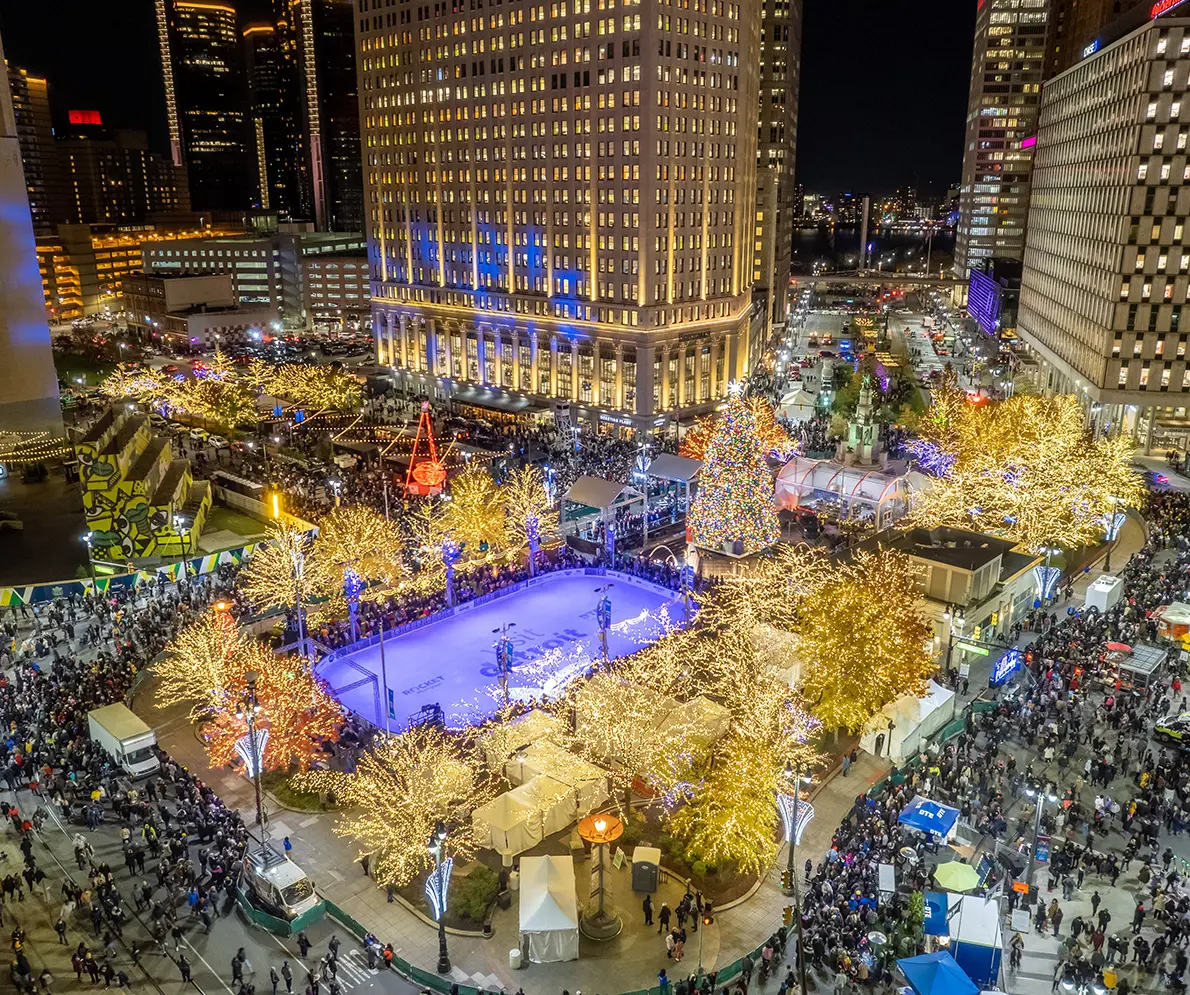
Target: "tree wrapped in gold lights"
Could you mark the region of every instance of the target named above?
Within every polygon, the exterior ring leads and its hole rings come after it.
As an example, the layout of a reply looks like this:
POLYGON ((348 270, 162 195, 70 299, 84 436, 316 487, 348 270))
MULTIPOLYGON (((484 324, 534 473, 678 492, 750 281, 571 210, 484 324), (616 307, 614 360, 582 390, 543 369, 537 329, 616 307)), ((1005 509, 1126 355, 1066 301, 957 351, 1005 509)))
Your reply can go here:
POLYGON ((250 671, 256 673, 255 692, 261 709, 256 718, 257 729, 268 731, 260 759, 262 770, 308 770, 319 753, 324 742, 337 740, 343 719, 342 707, 333 696, 325 682, 315 675, 308 660, 293 656, 277 656, 258 642, 255 651, 237 656, 226 683, 211 697, 215 715, 203 730, 211 765, 217 767, 230 763, 237 754, 237 746, 248 734, 247 721, 238 713, 246 690, 246 676, 250 671))
POLYGON ((256 611, 263 612, 273 609, 293 610, 296 615, 300 642, 299 651, 305 653, 305 618, 307 611, 318 604, 319 599, 311 565, 307 563, 314 545, 309 534, 296 526, 282 520, 270 524, 267 541, 259 545, 241 570, 239 586, 256 611))
POLYGON ((486 468, 472 464, 450 483, 450 499, 445 506, 443 526, 446 532, 463 551, 463 557, 472 561, 491 559, 503 550, 505 545, 505 522, 504 497, 486 468))
POLYGON ((454 739, 436 727, 420 726, 378 743, 374 749, 362 755, 353 773, 313 772, 296 777, 297 786, 310 791, 331 792, 349 808, 334 825, 335 834, 355 841, 361 855, 370 855, 372 876, 379 883, 403 886, 433 867, 433 859, 426 844, 439 821, 453 825, 446 842, 447 855, 466 861, 477 849, 468 813, 494 796, 494 784, 482 775, 473 757, 461 753, 454 739))
POLYGON ((528 552, 531 573, 535 568, 538 551, 543 547, 553 546, 560 541, 558 510, 546 492, 544 476, 538 467, 529 466, 513 472, 500 490, 505 516, 505 542, 510 552, 528 552))
POLYGON ((858 729, 886 704, 905 694, 921 695, 934 665, 932 657, 932 629, 919 608, 919 594, 913 583, 908 557, 890 549, 874 553, 859 551, 812 590, 798 605, 797 647, 803 666, 799 689, 812 714, 828 729, 858 729))
POLYGON ((780 538, 780 529, 773 500, 773 475, 765 460, 765 443, 760 435, 754 408, 736 391, 732 396, 709 444, 697 494, 691 507, 690 524, 695 544, 705 548, 718 549, 727 544, 740 543, 743 553, 752 553, 774 544, 780 538))
POLYGON ((382 582, 374 590, 378 592, 394 584, 405 572, 402 564, 404 538, 399 525, 366 506, 352 505, 337 508, 320 521, 318 534, 313 544, 314 585, 328 598, 328 612, 339 615, 345 602, 354 640, 358 636, 357 613, 360 600, 367 596, 370 582, 382 582))
POLYGON ((158 706, 165 707, 184 702, 193 702, 191 720, 211 706, 213 697, 229 684, 239 661, 256 654, 260 644, 240 628, 226 611, 211 609, 181 631, 166 648, 162 657, 154 664, 153 671, 156 681, 156 698, 158 706))
POLYGON ((918 458, 953 439, 951 456, 930 489, 919 495, 911 521, 927 527, 950 526, 1003 535, 1035 551, 1052 543, 1074 548, 1101 537, 1105 516, 1141 502, 1143 491, 1140 476, 1130 467, 1135 448, 1124 436, 1095 440, 1086 427, 1084 413, 1075 395, 1021 396, 981 405, 966 404, 943 428, 927 428, 927 436, 918 447, 918 458))
POLYGON ((723 744, 703 783, 690 800, 672 815, 671 831, 686 844, 688 854, 715 866, 733 860, 742 874, 759 874, 770 867, 777 854, 779 818, 776 799, 777 793, 792 793, 793 787, 786 772, 790 761, 764 741, 734 735, 723 744))

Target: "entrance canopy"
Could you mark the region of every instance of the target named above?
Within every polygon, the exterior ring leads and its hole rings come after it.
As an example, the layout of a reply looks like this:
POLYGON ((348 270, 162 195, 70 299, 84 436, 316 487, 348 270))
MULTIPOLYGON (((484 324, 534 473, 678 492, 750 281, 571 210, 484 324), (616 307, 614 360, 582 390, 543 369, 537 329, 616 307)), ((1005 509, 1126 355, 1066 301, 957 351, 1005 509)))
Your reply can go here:
POLYGON ((630 485, 586 475, 577 478, 565 494, 563 500, 606 513, 643 499, 643 495, 630 485))
POLYGON ((688 484, 696 481, 703 465, 701 461, 668 453, 661 453, 650 462, 647 472, 647 476, 665 480, 682 482, 688 484))
POLYGON ((954 832, 960 813, 958 809, 916 795, 900 814, 898 822, 925 833, 929 833, 943 839, 947 838, 954 832))

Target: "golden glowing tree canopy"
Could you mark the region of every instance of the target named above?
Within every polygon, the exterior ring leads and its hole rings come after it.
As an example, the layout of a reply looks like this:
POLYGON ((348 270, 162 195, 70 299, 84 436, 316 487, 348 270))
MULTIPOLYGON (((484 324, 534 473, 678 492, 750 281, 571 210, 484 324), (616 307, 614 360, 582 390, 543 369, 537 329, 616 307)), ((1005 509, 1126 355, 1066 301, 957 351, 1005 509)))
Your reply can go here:
POLYGON ((513 472, 499 491, 505 514, 505 544, 510 551, 523 552, 536 542, 537 549, 549 547, 560 542, 558 509, 550 500, 546 492, 544 476, 538 467, 528 466, 513 472))
POLYGON ((912 522, 926 527, 951 526, 1002 535, 1034 551, 1053 543, 1075 548, 1103 536, 1106 516, 1139 504, 1143 495, 1141 479, 1131 466, 1135 448, 1122 436, 1095 440, 1087 429, 1082 409, 1075 395, 1015 396, 1005 401, 963 406, 943 427, 928 429, 926 441, 952 450, 953 462, 916 501, 912 522))
POLYGON ((307 531, 283 520, 272 523, 269 527, 267 541, 257 547, 241 571, 239 583, 241 589, 257 613, 273 609, 293 609, 299 602, 305 611, 317 602, 313 565, 307 560, 312 556, 313 540, 307 531))
POLYGON ((359 600, 370 600, 388 593, 406 574, 403 563, 405 540, 400 524, 364 505, 344 505, 319 520, 319 529, 312 546, 310 577, 314 589, 328 601, 319 607, 319 615, 342 616, 345 609, 353 613, 359 600))
POLYGON ((335 834, 354 840, 361 854, 371 855, 371 873, 377 882, 403 886, 433 866, 434 858, 426 846, 439 820, 450 827, 444 853, 464 861, 474 854, 476 847, 469 812, 493 797, 493 784, 481 774, 474 758, 461 753, 455 740, 438 728, 422 726, 380 742, 374 749, 361 756, 354 773, 320 772, 299 776, 297 783, 307 790, 332 791, 349 809, 335 822, 335 834))
POLYGON ((257 643, 262 651, 239 656, 226 684, 211 698, 215 716, 204 728, 208 754, 214 767, 225 765, 235 757, 237 743, 249 734, 246 719, 241 714, 249 670, 256 674, 255 690, 260 709, 256 716, 257 728, 269 730, 260 762, 264 770, 308 770, 321 752, 322 742, 336 740, 343 720, 342 707, 324 682, 314 674, 309 660, 294 656, 279 656, 257 643))
POLYGON ((256 653, 259 643, 242 630, 227 613, 211 609, 178 633, 153 668, 156 684, 157 704, 164 707, 184 702, 193 702, 192 717, 209 706, 214 695, 227 686, 239 661, 256 653))
POLYGON ((798 603, 797 645, 803 668, 799 689, 813 716, 829 729, 858 729, 886 704, 905 694, 921 695, 934 668, 932 652, 933 630, 920 609, 920 596, 914 584, 908 557, 890 549, 874 553, 861 551, 840 565, 798 603))
POLYGON ((485 467, 471 465, 450 483, 450 500, 445 505, 443 526, 452 539, 462 548, 464 557, 469 560, 491 559, 503 551, 505 544, 505 521, 504 496, 485 467))

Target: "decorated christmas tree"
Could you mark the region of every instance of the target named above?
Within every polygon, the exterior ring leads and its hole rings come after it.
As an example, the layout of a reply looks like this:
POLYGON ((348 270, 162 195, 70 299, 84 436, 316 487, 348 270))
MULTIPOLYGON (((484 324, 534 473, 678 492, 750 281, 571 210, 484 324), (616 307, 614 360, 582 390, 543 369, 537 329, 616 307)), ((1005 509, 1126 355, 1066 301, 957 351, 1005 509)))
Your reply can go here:
POLYGON ((753 409, 738 390, 733 390, 727 409, 723 414, 707 447, 697 495, 691 508, 690 521, 694 542, 704 548, 722 548, 724 543, 741 543, 744 554, 754 552, 773 544, 779 539, 779 526, 773 499, 773 478, 765 460, 764 445, 753 409))

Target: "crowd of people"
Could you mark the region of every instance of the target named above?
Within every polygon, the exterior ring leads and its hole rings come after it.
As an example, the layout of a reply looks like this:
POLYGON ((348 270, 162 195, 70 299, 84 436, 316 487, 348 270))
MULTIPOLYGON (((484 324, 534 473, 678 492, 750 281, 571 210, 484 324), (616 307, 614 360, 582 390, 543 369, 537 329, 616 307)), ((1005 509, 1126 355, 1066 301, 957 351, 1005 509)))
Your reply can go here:
MULTIPOLYGON (((937 845, 897 820, 907 804, 918 794, 955 807, 970 832, 989 841, 988 853, 995 858, 986 886, 1025 866, 1024 850, 1033 830, 1035 792, 1058 795, 1061 803, 1043 808, 1041 830, 1051 838, 1047 890, 1031 911, 1036 926, 1063 938, 1054 986, 1064 977, 1086 984, 1114 963, 1123 995, 1154 974, 1182 991, 1190 929, 1190 888, 1171 847, 1162 844, 1161 833, 1183 831, 1190 822, 1190 773, 1175 752, 1148 747, 1153 720, 1186 705, 1178 669, 1148 688, 1128 688, 1111 669, 1107 642, 1131 644, 1156 637, 1155 607, 1186 598, 1190 566, 1190 495, 1154 493, 1147 511, 1151 531, 1143 547, 1119 573, 1125 583, 1125 601, 1108 611, 1035 611, 1012 635, 1025 637, 1028 676, 996 710, 969 715, 964 731, 944 745, 929 744, 909 770, 896 770, 881 793, 860 794, 822 861, 806 860, 801 910, 807 963, 842 990, 854 983, 891 982, 890 957, 871 947, 868 937, 875 928, 891 939, 893 957, 917 953, 919 939, 908 924, 908 907, 900 891, 886 902, 879 896, 877 866, 893 862, 913 890, 930 889, 937 845), (1091 899, 1096 915, 1067 917, 1062 907, 1079 890, 1114 887, 1121 874, 1136 873, 1139 898, 1130 921, 1113 930, 1097 889, 1091 899)), ((1020 965, 1022 941, 1019 936, 1010 941, 1010 965, 1020 965)), ((1009 890, 1009 908, 1021 899, 1009 890)))

